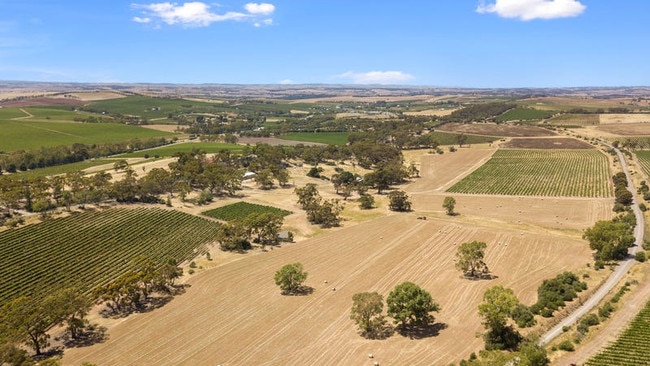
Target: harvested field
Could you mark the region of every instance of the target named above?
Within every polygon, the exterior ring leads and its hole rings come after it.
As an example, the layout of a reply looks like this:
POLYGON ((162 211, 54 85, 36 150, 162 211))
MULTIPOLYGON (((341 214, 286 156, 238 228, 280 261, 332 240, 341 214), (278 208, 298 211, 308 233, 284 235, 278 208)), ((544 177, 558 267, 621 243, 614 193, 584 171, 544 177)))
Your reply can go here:
POLYGON ((525 137, 548 136, 553 136, 558 135, 554 132, 543 128, 531 126, 520 126, 504 124, 478 123, 467 124, 453 123, 447 123, 436 128, 437 130, 455 132, 461 132, 471 134, 506 137, 525 137))
POLYGON ((514 138, 509 141, 501 145, 501 147, 506 148, 531 149, 594 149, 595 147, 587 142, 571 138, 514 138))
POLYGON ((650 123, 621 123, 619 124, 602 124, 596 127, 596 130, 617 135, 625 136, 646 135, 650 135, 650 123))
POLYGON ((425 110, 416 112, 406 112, 402 113, 405 115, 414 116, 445 116, 449 115, 459 109, 429 109, 425 110))
POLYGON ((161 309, 133 316, 111 328, 107 342, 89 347, 66 350, 62 363, 72 365, 87 361, 103 365, 137 364, 142 365, 252 364, 287 365, 323 364, 363 364, 371 352, 381 364, 429 365, 455 362, 480 349, 483 342, 474 334, 482 329, 476 310, 485 289, 498 284, 513 288, 517 296, 526 304, 534 302, 536 289, 541 281, 565 270, 574 270, 590 259, 589 250, 581 240, 507 229, 496 230, 478 225, 466 225, 447 219, 421 221, 411 214, 385 217, 325 236, 233 262, 199 274, 190 279, 188 291, 161 309), (409 338, 396 334, 386 340, 366 340, 358 336, 349 315, 352 294, 364 291, 377 291, 385 296, 396 285, 406 280, 415 282, 429 291, 443 309, 435 318, 439 325, 433 333, 409 338), (487 261, 498 279, 489 281, 470 281, 462 278, 454 267, 453 254, 458 244, 473 240, 482 240, 488 242, 487 261), (272 279, 274 272, 284 264, 299 261, 309 273, 307 285, 314 287, 314 293, 306 296, 282 297, 272 279))
POLYGON ((599 125, 600 121, 599 115, 593 114, 562 114, 552 118, 545 122, 554 126, 586 126, 599 125))
POLYGON ((650 114, 600 114, 600 124, 617 124, 640 123, 650 123, 650 114))

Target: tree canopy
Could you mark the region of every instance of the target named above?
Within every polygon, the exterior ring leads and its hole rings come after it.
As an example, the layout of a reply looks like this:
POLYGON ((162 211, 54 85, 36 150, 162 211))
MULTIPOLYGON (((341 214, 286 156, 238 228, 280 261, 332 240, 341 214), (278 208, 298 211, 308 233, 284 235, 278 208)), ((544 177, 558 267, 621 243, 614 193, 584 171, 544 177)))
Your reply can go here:
POLYGON ((380 334, 385 324, 385 320, 382 314, 384 305, 382 296, 376 292, 365 292, 354 294, 352 298, 353 302, 350 318, 355 321, 362 335, 366 337, 373 338, 380 334))
POLYGON ((489 270, 487 265, 483 260, 485 256, 485 250, 487 246, 486 242, 473 241, 462 243, 459 247, 456 256, 457 261, 455 265, 457 269, 461 270, 466 276, 474 278, 489 274, 489 270))
POLYGON ((427 325, 434 322, 435 318, 429 312, 439 312, 442 308, 434 301, 429 293, 414 283, 410 282, 405 282, 396 286, 390 293, 387 299, 388 315, 394 319, 395 324, 399 324, 402 328, 410 326, 418 326, 427 325))
POLYGON ((602 220, 597 222, 594 226, 585 230, 583 238, 589 241, 590 248, 596 251, 595 258, 603 261, 618 260, 624 259, 628 252, 628 248, 634 244, 635 239, 631 228, 626 222, 610 220, 602 220))
POLYGON ((308 273, 303 270, 302 264, 297 262, 297 263, 288 264, 279 269, 275 274, 274 278, 275 282, 280 288, 283 294, 288 295, 301 293, 303 289, 303 283, 307 278, 308 273))

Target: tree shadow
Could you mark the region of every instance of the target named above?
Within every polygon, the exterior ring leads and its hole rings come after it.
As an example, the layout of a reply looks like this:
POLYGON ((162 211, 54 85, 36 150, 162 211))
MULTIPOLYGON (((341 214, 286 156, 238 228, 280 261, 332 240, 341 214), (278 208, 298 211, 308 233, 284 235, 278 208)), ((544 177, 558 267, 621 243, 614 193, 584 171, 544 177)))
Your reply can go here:
POLYGON ((367 339, 378 340, 383 340, 388 338, 392 336, 395 332, 395 327, 389 324, 382 324, 382 325, 370 331, 361 331, 360 334, 363 337, 367 339))
POLYGON ((474 281, 487 280, 491 280, 499 278, 499 276, 488 273, 483 273, 485 274, 479 274, 475 276, 472 276, 465 274, 462 277, 466 279, 474 281))
POLYGON ((411 339, 421 339, 438 336, 441 330, 445 329, 448 327, 446 323, 432 323, 434 324, 420 325, 399 326, 397 329, 398 333, 402 335, 411 339))
POLYGON ((283 291, 282 294, 286 296, 305 296, 313 293, 314 292, 314 288, 310 286, 305 286, 303 285, 292 291, 283 291))
POLYGON ((92 325, 88 327, 75 338, 71 338, 65 339, 63 343, 66 348, 79 347, 85 347, 100 343, 103 343, 108 340, 107 329, 105 326, 92 325))

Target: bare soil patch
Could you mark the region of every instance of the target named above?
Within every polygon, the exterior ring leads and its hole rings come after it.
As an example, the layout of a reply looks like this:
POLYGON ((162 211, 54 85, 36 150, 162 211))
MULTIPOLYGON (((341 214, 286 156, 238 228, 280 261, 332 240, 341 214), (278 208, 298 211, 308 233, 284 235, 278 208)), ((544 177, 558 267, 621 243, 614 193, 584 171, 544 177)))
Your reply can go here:
POLYGON ((526 137, 549 136, 553 136, 558 135, 554 132, 543 128, 532 126, 523 126, 504 124, 480 123, 465 124, 455 123, 448 123, 435 128, 440 131, 457 132, 491 136, 514 137, 526 137))
POLYGON ((404 115, 419 116, 445 116, 449 115, 458 109, 427 109, 429 110, 425 110, 416 112, 404 112, 404 115))
POLYGON ((571 138, 556 138, 514 138, 500 146, 507 148, 536 149, 594 149, 595 147, 587 142, 571 138))
POLYGON ((594 127, 599 131, 601 131, 612 134, 625 136, 640 135, 650 135, 650 123, 621 123, 619 124, 609 124, 601 125, 594 127))

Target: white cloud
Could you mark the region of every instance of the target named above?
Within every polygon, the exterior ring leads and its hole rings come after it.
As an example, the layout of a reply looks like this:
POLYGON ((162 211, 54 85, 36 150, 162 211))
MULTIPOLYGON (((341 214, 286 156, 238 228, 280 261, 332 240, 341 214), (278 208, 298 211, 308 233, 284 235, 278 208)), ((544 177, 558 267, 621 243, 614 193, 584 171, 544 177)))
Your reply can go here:
POLYGON ((267 3, 248 3, 243 7, 251 14, 256 14, 267 15, 272 14, 275 10, 275 6, 271 4, 267 3))
POLYGON ((228 12, 220 14, 211 11, 209 4, 198 2, 188 2, 181 4, 168 2, 148 4, 132 4, 132 8, 136 9, 140 9, 143 16, 136 16, 132 20, 139 23, 149 23, 155 21, 164 23, 170 25, 180 25, 188 27, 197 27, 208 26, 215 22, 232 21, 242 21, 247 20, 252 21, 255 26, 268 25, 272 24, 272 19, 259 20, 259 16, 267 16, 271 14, 275 11, 275 5, 264 3, 259 4, 255 3, 249 3, 244 6, 245 12, 228 12))
POLYGON ((279 82, 279 84, 286 85, 295 83, 290 79, 284 79, 279 82))
POLYGON ((536 19, 550 19, 568 17, 574 17, 583 13, 587 7, 577 0, 495 0, 495 2, 486 4, 483 0, 475 10, 479 13, 495 13, 500 16, 506 18, 516 18, 526 21, 536 19))
POLYGON ((137 16, 133 18, 133 21, 139 23, 147 23, 151 22, 151 18, 147 17, 137 17, 137 16))
POLYGON ((398 84, 410 81, 414 79, 413 75, 399 71, 373 71, 364 73, 347 72, 336 76, 338 78, 347 79, 351 80, 353 84, 398 84))

